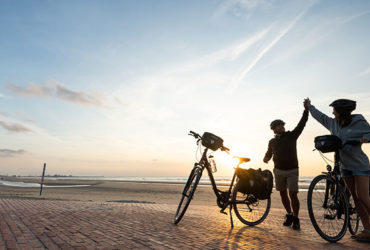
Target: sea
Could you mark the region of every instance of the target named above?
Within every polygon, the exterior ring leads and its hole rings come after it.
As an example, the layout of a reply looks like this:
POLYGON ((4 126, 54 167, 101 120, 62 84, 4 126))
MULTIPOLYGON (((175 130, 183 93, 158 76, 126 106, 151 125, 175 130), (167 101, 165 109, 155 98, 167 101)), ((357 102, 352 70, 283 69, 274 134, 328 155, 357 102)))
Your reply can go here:
MULTIPOLYGON (((76 181, 80 180, 93 181, 106 181, 127 182, 148 183, 152 183, 178 185, 184 185, 188 178, 188 176, 174 177, 115 177, 93 176, 62 176, 54 177, 46 176, 43 180, 72 180, 76 181)), ((40 183, 32 183, 17 181, 11 181, 0 179, 0 185, 8 186, 21 187, 40 187, 40 183)), ((299 179, 299 186, 302 191, 306 190, 314 177, 308 176, 300 176, 299 179)), ((215 181, 218 186, 228 186, 231 181, 231 177, 215 177, 215 181)), ((71 187, 77 187, 90 186, 88 185, 42 185, 46 188, 71 187)), ((208 176, 202 176, 199 185, 206 186, 211 186, 211 182, 208 176)), ((39 182, 42 178, 38 176, 23 176, 18 178, 34 180, 39 182)))

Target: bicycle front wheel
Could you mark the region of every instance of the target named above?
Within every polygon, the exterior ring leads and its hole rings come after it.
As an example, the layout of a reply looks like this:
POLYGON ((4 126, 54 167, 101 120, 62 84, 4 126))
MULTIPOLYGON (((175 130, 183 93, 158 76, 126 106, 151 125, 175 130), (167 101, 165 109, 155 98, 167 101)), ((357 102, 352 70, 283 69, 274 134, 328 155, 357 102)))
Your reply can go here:
POLYGON ((251 194, 245 194, 238 191, 237 185, 235 185, 232 197, 234 211, 239 220, 243 223, 250 226, 254 226, 259 224, 263 222, 267 216, 269 212, 271 204, 271 198, 266 199, 264 200, 260 200, 256 198, 251 194))
POLYGON ((330 242, 335 242, 341 239, 345 235, 349 220, 348 211, 348 204, 343 191, 337 190, 338 186, 333 179, 325 175, 319 175, 313 179, 309 187, 307 199, 307 203, 310 220, 318 234, 324 239, 330 242))
POLYGON ((359 226, 359 216, 355 207, 355 204, 352 195, 349 195, 348 204, 349 217, 349 221, 348 228, 351 234, 354 235, 357 233, 359 226))
POLYGON ((186 184, 182 193, 182 197, 180 201, 175 215, 174 224, 178 224, 184 215, 192 199, 197 186, 200 180, 202 173, 202 169, 198 167, 194 167, 191 172, 188 179, 186 184))

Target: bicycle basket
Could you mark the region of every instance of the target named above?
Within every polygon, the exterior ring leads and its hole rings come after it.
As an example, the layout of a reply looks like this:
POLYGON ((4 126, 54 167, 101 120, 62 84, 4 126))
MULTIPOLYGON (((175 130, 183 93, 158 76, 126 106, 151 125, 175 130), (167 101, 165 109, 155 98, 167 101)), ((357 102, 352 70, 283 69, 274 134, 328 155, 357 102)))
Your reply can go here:
POLYGON ((331 152, 335 152, 341 148, 342 142, 340 138, 334 135, 322 135, 324 136, 319 136, 315 137, 314 141, 315 143, 315 148, 323 153, 331 152))
POLYGON ((223 139, 211 133, 207 132, 205 132, 202 137, 202 145, 214 151, 215 151, 221 147, 223 146, 223 139))

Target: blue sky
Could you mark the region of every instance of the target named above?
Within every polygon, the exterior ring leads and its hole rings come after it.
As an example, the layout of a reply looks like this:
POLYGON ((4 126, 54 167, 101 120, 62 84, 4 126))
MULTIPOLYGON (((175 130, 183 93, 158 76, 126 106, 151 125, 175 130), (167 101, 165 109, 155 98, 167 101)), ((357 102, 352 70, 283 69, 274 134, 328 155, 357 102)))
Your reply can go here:
MULTIPOLYGON (((333 99, 344 98, 355 99, 358 103, 358 112, 370 120, 370 45, 370 1, 255 1, 251 0, 209 1, 8 1, 0 0, 0 174, 40 174, 44 161, 50 174, 122 176, 176 176, 187 175, 195 158, 196 143, 187 135, 188 130, 212 132, 222 137, 235 154, 252 157, 251 167, 273 168, 272 163, 265 165, 261 162, 269 140, 273 135, 269 127, 270 120, 278 118, 285 120, 287 129, 293 129, 301 115, 303 98, 310 97, 314 106, 331 116, 331 109, 327 106, 333 99)), ((311 118, 298 143, 301 175, 316 175, 325 165, 313 150, 313 137, 329 133, 311 118)), ((219 167, 219 175, 230 175, 233 171, 227 156, 216 151, 219 167)), ((370 145, 363 145, 364 151, 370 153, 370 145)))

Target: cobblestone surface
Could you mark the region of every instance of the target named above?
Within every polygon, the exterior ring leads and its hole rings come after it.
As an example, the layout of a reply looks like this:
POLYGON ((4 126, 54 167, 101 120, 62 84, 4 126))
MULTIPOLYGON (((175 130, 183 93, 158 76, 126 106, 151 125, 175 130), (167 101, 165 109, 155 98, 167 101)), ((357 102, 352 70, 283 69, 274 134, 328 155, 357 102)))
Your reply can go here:
POLYGON ((351 239, 349 233, 338 243, 329 243, 319 237, 311 225, 306 211, 302 211, 301 220, 302 231, 298 231, 282 226, 284 212, 279 209, 272 209, 266 220, 260 225, 254 227, 244 226, 234 215, 234 229, 230 228, 229 216, 221 214, 216 206, 203 206, 191 204, 182 221, 176 226, 172 223, 176 205, 139 203, 109 202, 104 203, 90 202, 16 199, 0 199, 0 249, 161 249, 239 249, 350 249, 369 249, 370 244, 357 242, 351 239))

